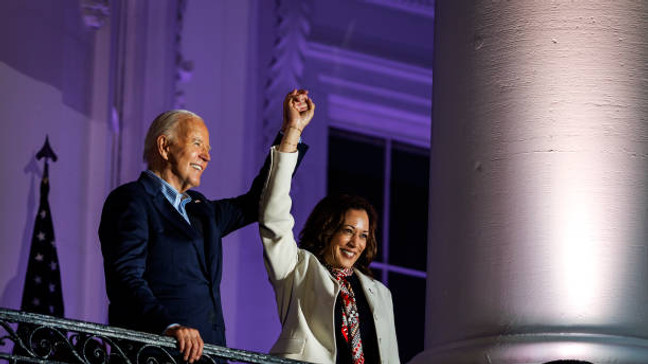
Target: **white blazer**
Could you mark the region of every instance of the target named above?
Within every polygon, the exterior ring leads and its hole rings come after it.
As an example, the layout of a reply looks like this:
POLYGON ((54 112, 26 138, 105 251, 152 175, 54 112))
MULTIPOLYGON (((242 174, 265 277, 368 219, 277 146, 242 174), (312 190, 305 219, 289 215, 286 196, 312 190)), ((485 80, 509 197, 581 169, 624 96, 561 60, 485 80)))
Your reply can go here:
MULTIPOLYGON (((282 330, 280 336, 269 353, 283 357, 317 363, 334 363, 336 359, 336 350, 334 309, 337 296, 340 290, 339 284, 313 254, 308 251, 298 248, 293 233, 294 220, 290 212, 292 202, 290 195, 291 179, 297 160, 297 153, 281 153, 273 147, 271 154, 271 166, 261 199, 260 206, 259 226, 265 253, 265 264, 270 281, 274 288, 282 330)), ((394 321, 391 293, 383 284, 355 270, 363 289, 373 316, 377 338, 381 363, 399 363, 398 349, 394 321)))

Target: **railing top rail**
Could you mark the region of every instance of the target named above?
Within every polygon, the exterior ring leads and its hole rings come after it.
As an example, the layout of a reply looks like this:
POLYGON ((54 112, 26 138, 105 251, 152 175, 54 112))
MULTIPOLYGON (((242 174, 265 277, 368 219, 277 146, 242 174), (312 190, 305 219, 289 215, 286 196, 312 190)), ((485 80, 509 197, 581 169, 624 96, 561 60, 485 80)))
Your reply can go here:
MULTIPOLYGON (((45 315, 0 308, 0 326, 7 331, 7 335, 3 336, 0 330, 0 358, 7 355, 2 355, 3 339, 8 338, 15 342, 18 338, 8 324, 28 324, 40 327, 84 334, 94 338, 109 339, 114 346, 114 340, 120 341, 127 341, 161 348, 167 350, 174 350, 176 346, 176 340, 170 337, 141 332, 84 321, 59 318, 45 315)), ((281 358, 266 354, 214 345, 206 344, 203 351, 203 356, 214 357, 231 360, 263 364, 267 363, 286 364, 296 364, 304 362, 281 358)), ((34 362, 40 362, 37 357, 34 362)))

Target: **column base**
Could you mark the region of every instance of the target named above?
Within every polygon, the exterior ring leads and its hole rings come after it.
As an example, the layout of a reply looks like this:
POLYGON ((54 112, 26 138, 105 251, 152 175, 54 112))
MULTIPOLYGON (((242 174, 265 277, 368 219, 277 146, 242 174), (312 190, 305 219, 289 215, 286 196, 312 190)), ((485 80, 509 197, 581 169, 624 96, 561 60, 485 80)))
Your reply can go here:
POLYGON ((438 363, 448 363, 459 364, 463 363, 506 364, 540 364, 563 360, 587 363, 606 363, 643 364, 648 363, 648 339, 633 337, 594 334, 566 333, 536 334, 525 334, 494 336, 468 340, 430 348, 420 353, 411 360, 409 364, 438 363))

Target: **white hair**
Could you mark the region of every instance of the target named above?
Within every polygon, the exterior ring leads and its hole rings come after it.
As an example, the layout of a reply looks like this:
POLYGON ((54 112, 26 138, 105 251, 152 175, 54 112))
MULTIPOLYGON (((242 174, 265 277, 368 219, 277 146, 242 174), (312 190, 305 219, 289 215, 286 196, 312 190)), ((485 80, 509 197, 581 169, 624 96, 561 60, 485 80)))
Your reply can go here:
POLYGON ((157 150, 157 140, 159 136, 166 135, 169 140, 173 140, 175 136, 175 128, 178 122, 184 120, 192 118, 197 118, 203 120, 198 115, 190 111, 181 109, 175 109, 164 112, 156 117, 149 128, 145 139, 143 155, 143 160, 150 166, 152 165, 158 155, 157 150))

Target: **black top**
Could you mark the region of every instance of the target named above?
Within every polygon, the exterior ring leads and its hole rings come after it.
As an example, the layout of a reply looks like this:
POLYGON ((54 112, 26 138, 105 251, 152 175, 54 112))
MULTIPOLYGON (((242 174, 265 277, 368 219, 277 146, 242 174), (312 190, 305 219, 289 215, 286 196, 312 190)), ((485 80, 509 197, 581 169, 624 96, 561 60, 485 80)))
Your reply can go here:
MULTIPOLYGON (((380 357, 378 349, 376 331, 372 313, 366 298, 360 282, 355 274, 346 278, 350 281, 354 295, 359 314, 360 326, 360 331, 365 361, 367 363, 380 363, 380 357)), ((343 307, 341 295, 338 295, 335 307, 335 332, 337 351, 337 358, 336 363, 340 364, 353 363, 350 346, 344 338, 341 331, 342 323, 342 313, 343 307)))

